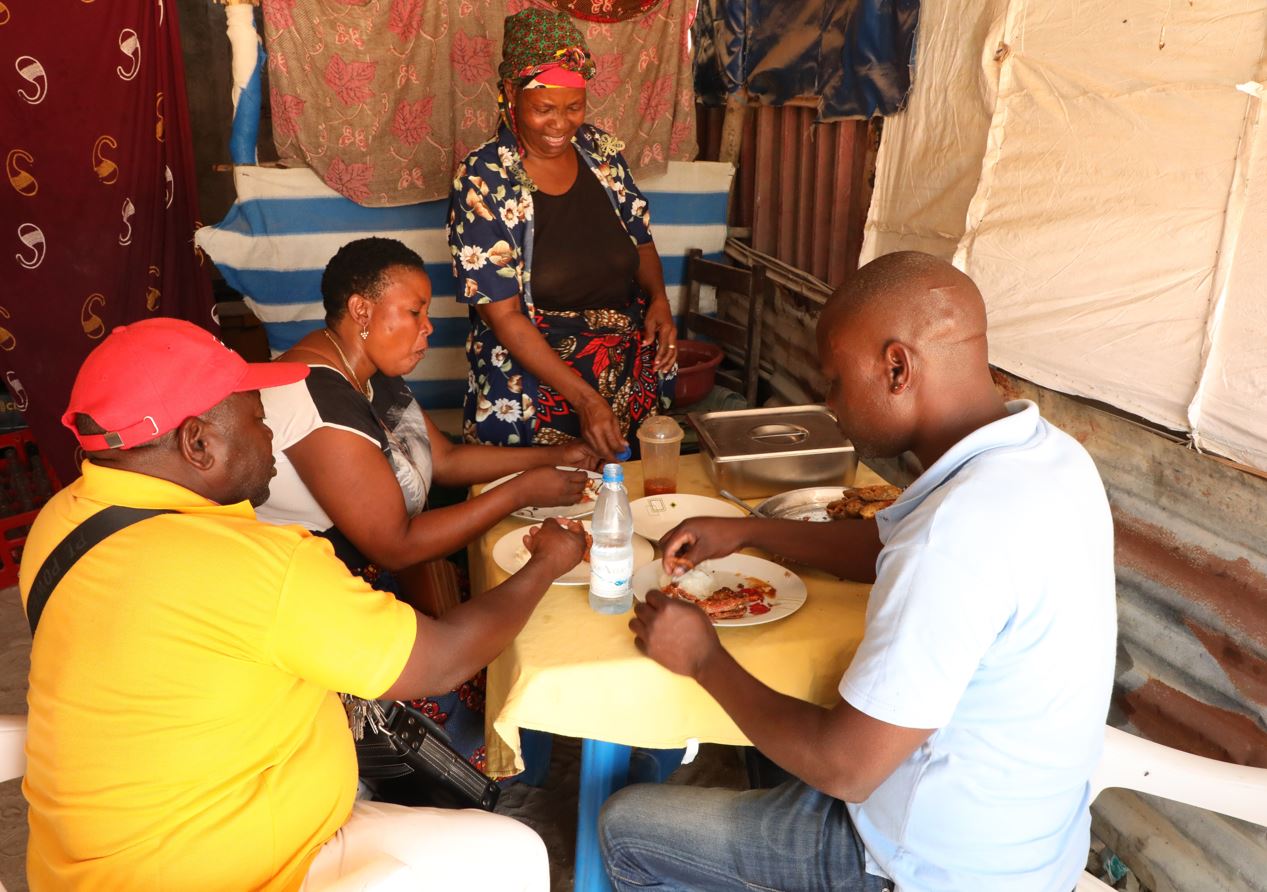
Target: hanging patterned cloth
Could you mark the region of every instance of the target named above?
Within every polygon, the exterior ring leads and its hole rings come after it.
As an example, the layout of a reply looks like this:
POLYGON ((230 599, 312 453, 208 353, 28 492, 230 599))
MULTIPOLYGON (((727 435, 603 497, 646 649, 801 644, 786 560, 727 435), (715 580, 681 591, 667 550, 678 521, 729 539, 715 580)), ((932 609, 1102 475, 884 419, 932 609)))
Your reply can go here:
POLYGON ((0 218, 7 222, 0 256, 0 374, 63 481, 78 476, 74 442, 60 424, 76 370, 91 349, 114 326, 156 315, 174 316, 212 327, 210 285, 207 271, 192 245, 197 199, 176 0, 111 0, 97 3, 0 2, 0 54, 14 84, 0 95, 0 150, 8 181, 0 187, 0 218))
POLYGON ((581 19, 603 23, 612 23, 624 21, 646 14, 656 8, 664 0, 544 0, 551 6, 560 11, 581 19))
MULTIPOLYGON (((310 166, 331 189, 366 207, 393 207, 446 198, 457 163, 496 130, 501 24, 509 10, 544 6, 544 0, 484 0, 474 3, 409 0, 367 0, 359 4, 263 0, 273 136, 281 161, 290 166, 310 166)), ((695 104, 688 36, 696 0, 575 0, 580 10, 576 22, 591 50, 594 75, 587 85, 587 121, 620 136, 627 146, 625 156, 637 177, 663 173, 670 160, 692 160, 696 155, 695 104), (608 18, 585 21, 593 7, 608 18)))

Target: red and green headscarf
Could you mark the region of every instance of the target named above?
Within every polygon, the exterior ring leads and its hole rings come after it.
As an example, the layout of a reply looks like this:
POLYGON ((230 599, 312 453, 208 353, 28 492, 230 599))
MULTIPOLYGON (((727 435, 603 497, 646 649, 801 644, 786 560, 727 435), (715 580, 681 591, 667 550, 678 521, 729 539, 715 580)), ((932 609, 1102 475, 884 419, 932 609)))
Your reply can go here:
POLYGON ((498 70, 500 78, 517 81, 522 86, 535 80, 542 87, 556 86, 584 88, 585 82, 594 76, 595 67, 583 37, 567 14, 536 8, 528 8, 506 18, 504 23, 503 58, 498 70))
MULTIPOLYGON (((503 55, 498 71, 501 81, 511 80, 521 89, 562 87, 581 88, 595 75, 595 67, 583 37, 567 14, 536 8, 528 8, 506 18, 504 22, 503 55)), ((519 136, 511 99, 499 82, 498 103, 501 116, 518 143, 519 136)))

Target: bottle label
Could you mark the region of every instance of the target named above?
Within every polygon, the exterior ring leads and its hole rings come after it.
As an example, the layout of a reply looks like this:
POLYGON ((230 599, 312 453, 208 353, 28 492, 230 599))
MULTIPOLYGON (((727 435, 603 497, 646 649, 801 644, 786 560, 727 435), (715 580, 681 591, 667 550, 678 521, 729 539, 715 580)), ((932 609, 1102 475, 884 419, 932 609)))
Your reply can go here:
MULTIPOLYGON (((596 597, 614 599, 624 597, 630 592, 633 567, 632 548, 624 554, 617 554, 609 557, 598 554, 600 547, 596 546, 592 549, 591 563, 590 592, 596 597)), ((619 552, 625 549, 615 549, 619 552)))

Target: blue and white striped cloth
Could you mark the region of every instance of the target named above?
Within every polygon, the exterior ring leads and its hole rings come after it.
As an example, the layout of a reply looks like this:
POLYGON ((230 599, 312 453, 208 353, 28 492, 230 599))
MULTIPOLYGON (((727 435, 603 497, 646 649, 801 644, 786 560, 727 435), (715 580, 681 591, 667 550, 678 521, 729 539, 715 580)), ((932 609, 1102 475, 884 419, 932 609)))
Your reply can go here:
MULTIPOLYGON (((468 373, 463 347, 469 326, 466 306, 457 302, 445 233, 448 200, 391 208, 364 208, 330 190, 310 169, 272 169, 240 165, 235 168, 236 203, 221 223, 199 229, 194 239, 264 325, 274 355, 290 347, 305 334, 323 325, 320 280, 325 264, 345 242, 372 235, 397 238, 423 256, 434 289, 431 316, 436 328, 426 358, 407 378, 421 404, 430 411, 461 407, 468 373)), ((728 197, 734 167, 716 162, 671 162, 665 175, 638 180, 650 204, 655 241, 663 262, 668 293, 676 314, 682 309, 685 254, 697 247, 710 257, 720 258, 726 232, 728 197)))

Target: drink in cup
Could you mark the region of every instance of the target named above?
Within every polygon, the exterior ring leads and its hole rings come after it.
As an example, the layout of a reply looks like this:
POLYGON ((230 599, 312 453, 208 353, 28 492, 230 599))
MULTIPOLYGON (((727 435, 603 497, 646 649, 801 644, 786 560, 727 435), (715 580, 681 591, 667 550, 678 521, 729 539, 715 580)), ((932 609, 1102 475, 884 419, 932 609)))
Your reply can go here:
POLYGON ((656 415, 644 422, 637 435, 640 442, 644 484, 644 495, 649 496, 676 492, 679 458, 683 431, 673 418, 663 415, 656 415))

